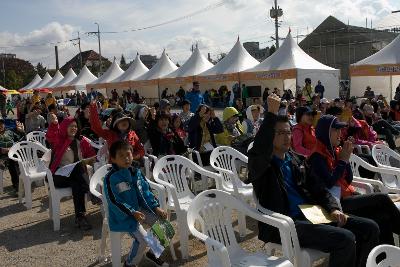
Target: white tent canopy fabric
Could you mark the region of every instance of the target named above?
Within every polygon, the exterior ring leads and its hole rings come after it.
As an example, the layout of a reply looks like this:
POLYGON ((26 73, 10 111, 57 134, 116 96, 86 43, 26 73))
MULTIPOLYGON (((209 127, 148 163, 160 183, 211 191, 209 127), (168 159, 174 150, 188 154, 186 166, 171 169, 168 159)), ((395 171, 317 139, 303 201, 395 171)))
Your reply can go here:
POLYGON ((337 70, 321 63, 314 59, 306 53, 297 45, 296 41, 292 37, 290 32, 278 50, 269 57, 256 66, 250 69, 245 70, 245 72, 253 72, 275 70, 300 69, 308 69, 315 70, 313 69, 324 70, 337 70))
POLYGON ((368 57, 353 64, 351 66, 368 65, 392 64, 400 64, 400 35, 398 35, 392 42, 376 53, 368 57))
POLYGON ((43 86, 43 87, 47 88, 51 88, 56 84, 61 81, 64 77, 58 69, 54 76, 48 83, 43 86))
POLYGON ((57 83, 52 86, 52 88, 62 87, 63 86, 67 84, 73 80, 73 79, 77 77, 76 73, 74 72, 72 68, 70 68, 68 72, 66 74, 63 79, 62 79, 57 83))
POLYGON ((271 84, 274 84, 274 86, 282 89, 290 89, 295 93, 297 85, 302 86, 306 78, 310 78, 315 84, 318 79, 325 87, 324 97, 333 99, 339 96, 339 82, 340 70, 324 65, 311 57, 300 48, 289 32, 279 49, 269 57, 256 66, 246 70, 241 73, 241 77, 246 77, 246 74, 253 74, 254 78, 247 78, 266 87, 271 84), (276 80, 281 80, 281 86, 276 85, 276 80), (264 78, 257 78, 254 74, 259 72, 259 76, 264 78))
POLYGON ((124 72, 116 62, 115 60, 114 60, 110 67, 109 67, 105 73, 96 80, 89 84, 88 86, 96 84, 108 83, 115 79, 124 73, 124 72))
POLYGON ((93 75, 87 67, 86 64, 82 69, 77 77, 75 77, 72 81, 65 85, 65 86, 69 86, 84 87, 88 84, 96 80, 98 78, 94 75, 93 75))
POLYGON ((149 71, 135 79, 135 80, 139 81, 150 80, 158 79, 169 74, 179 68, 169 59, 169 58, 166 54, 165 50, 164 50, 160 58, 157 62, 149 71))
POLYGON ((123 73, 112 81, 110 82, 113 83, 120 82, 129 81, 133 80, 144 74, 149 70, 143 63, 140 58, 139 54, 138 53, 135 59, 130 65, 128 69, 123 73))
POLYGON ((50 76, 48 72, 47 71, 42 80, 42 81, 35 86, 30 89, 32 89, 39 88, 37 89, 41 88, 45 88, 44 87, 49 81, 51 81, 52 77, 50 76))
POLYGON ((42 80, 42 78, 38 75, 40 74, 36 74, 33 80, 28 84, 24 87, 20 89, 24 89, 25 90, 35 88, 35 86, 39 84, 42 80))
POLYGON ((164 78, 170 78, 185 77, 194 76, 199 74, 213 67, 213 65, 206 57, 202 55, 198 47, 196 47, 192 54, 186 62, 180 67, 176 70, 169 74, 163 77, 164 78))
POLYGON ((392 99, 395 93, 395 89, 400 83, 400 35, 398 35, 392 42, 376 53, 351 65, 350 69, 351 83, 351 87, 350 92, 352 96, 362 97, 367 86, 370 86, 375 93, 375 95, 381 94, 385 97, 392 99))
POLYGON ((250 55, 240 42, 239 37, 237 41, 228 54, 220 61, 216 65, 202 73, 198 76, 204 76, 224 74, 228 74, 237 73, 242 71, 253 67, 260 63, 255 58, 250 55))

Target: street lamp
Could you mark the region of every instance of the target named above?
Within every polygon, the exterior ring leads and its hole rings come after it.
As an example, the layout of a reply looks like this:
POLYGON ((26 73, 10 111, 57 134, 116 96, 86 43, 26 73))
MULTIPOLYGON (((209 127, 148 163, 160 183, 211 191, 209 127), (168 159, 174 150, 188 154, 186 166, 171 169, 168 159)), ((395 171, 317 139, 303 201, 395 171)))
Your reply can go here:
POLYGON ((101 51, 100 36, 99 23, 95 22, 94 24, 96 24, 98 29, 97 34, 98 38, 99 54, 99 73, 102 73, 102 60, 101 51))

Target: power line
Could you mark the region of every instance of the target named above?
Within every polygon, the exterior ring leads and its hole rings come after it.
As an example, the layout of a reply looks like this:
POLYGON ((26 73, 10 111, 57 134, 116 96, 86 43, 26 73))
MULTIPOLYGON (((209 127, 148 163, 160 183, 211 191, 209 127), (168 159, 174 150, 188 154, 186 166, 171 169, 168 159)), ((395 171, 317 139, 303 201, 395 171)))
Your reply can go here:
POLYGON ((201 14, 225 5, 226 0, 224 0, 213 4, 209 5, 203 8, 183 16, 173 19, 164 22, 149 26, 131 29, 119 31, 106 31, 101 33, 109 34, 122 33, 141 31, 150 29, 166 25, 177 22, 183 20, 188 19, 201 14))

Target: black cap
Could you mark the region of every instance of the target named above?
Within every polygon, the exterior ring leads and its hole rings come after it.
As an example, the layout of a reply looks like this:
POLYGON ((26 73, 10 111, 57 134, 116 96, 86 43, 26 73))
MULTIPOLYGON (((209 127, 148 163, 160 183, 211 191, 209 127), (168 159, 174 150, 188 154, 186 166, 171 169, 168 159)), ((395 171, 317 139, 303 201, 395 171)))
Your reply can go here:
POLYGON ((5 122, 4 118, 0 117, 0 123, 6 124, 5 123, 5 122))
POLYGON ((191 104, 191 102, 190 101, 185 99, 185 100, 182 101, 182 106, 187 104, 191 104))

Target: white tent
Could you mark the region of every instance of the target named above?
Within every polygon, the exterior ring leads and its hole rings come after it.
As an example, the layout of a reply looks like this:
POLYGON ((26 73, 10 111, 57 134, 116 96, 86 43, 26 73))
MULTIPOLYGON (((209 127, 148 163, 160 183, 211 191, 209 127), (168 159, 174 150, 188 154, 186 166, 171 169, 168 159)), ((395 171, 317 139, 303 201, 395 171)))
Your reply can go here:
MULTIPOLYGON (((213 67, 213 65, 206 57, 202 55, 197 45, 192 54, 184 64, 176 70, 169 74, 165 76, 160 80, 160 84, 164 87, 173 88, 177 89, 178 86, 188 87, 191 86, 195 76, 213 67)), ((170 93, 174 93, 173 89, 170 93)))
POLYGON ((75 90, 86 91, 86 85, 96 80, 98 78, 94 75, 93 75, 87 67, 86 64, 82 69, 77 77, 75 77, 72 81, 65 85, 66 89, 71 90, 75 90))
POLYGON ((160 78, 169 74, 179 68, 169 59, 169 58, 166 54, 165 49, 160 58, 154 66, 147 72, 135 79, 133 83, 132 83, 134 87, 136 87, 141 90, 138 90, 139 94, 147 98, 159 98, 159 80, 160 78))
POLYGON ((20 89, 22 89, 26 90, 30 89, 35 88, 35 86, 39 84, 42 80, 42 78, 38 75, 40 74, 36 74, 33 80, 28 84, 24 87, 20 89))
POLYGON ((282 89, 291 89, 293 93, 296 91, 296 85, 303 86, 305 78, 310 78, 315 84, 318 79, 325 87, 325 92, 324 97, 332 99, 339 96, 339 79, 340 71, 325 65, 315 60, 300 48, 289 32, 286 38, 278 50, 269 57, 255 67, 248 69, 241 73, 241 81, 247 85, 260 85, 266 87, 276 87, 282 91, 282 89))
POLYGON ((381 94, 391 99, 395 92, 394 91, 397 85, 400 84, 400 34, 388 45, 376 53, 366 58, 351 65, 350 71, 351 81, 351 88, 350 92, 352 96, 362 96, 367 86, 371 86, 375 94, 381 94))
POLYGON ((50 76, 48 72, 46 72, 46 73, 40 83, 39 83, 35 86, 30 89, 35 89, 44 88, 44 84, 45 86, 50 80, 51 82, 52 77, 50 76))
POLYGON ((114 60, 110 67, 107 70, 104 74, 90 84, 87 84, 87 88, 95 88, 102 89, 106 88, 105 85, 105 84, 109 83, 113 80, 122 75, 124 72, 116 62, 115 60, 114 60))
POLYGON ((54 85, 61 81, 64 77, 60 72, 58 69, 54 76, 48 83, 43 86, 45 88, 50 88, 54 87, 54 85))
POLYGON ((121 87, 128 87, 129 89, 129 82, 133 80, 144 74, 149 70, 143 63, 140 58, 140 54, 137 54, 135 59, 130 65, 128 69, 122 74, 110 82, 111 86, 120 88, 121 87))
POLYGON ((58 88, 64 86, 69 83, 76 77, 77 77, 76 73, 74 72, 72 68, 70 68, 68 72, 66 74, 63 79, 62 79, 57 83, 52 86, 52 88, 58 88))
POLYGON ((260 63, 255 58, 251 56, 243 46, 238 38, 235 44, 228 54, 220 61, 216 65, 202 73, 198 75, 194 78, 200 82, 200 86, 203 90, 213 88, 218 89, 219 85, 226 85, 230 89, 233 84, 240 82, 238 73, 242 71, 250 68, 255 66, 260 63))

